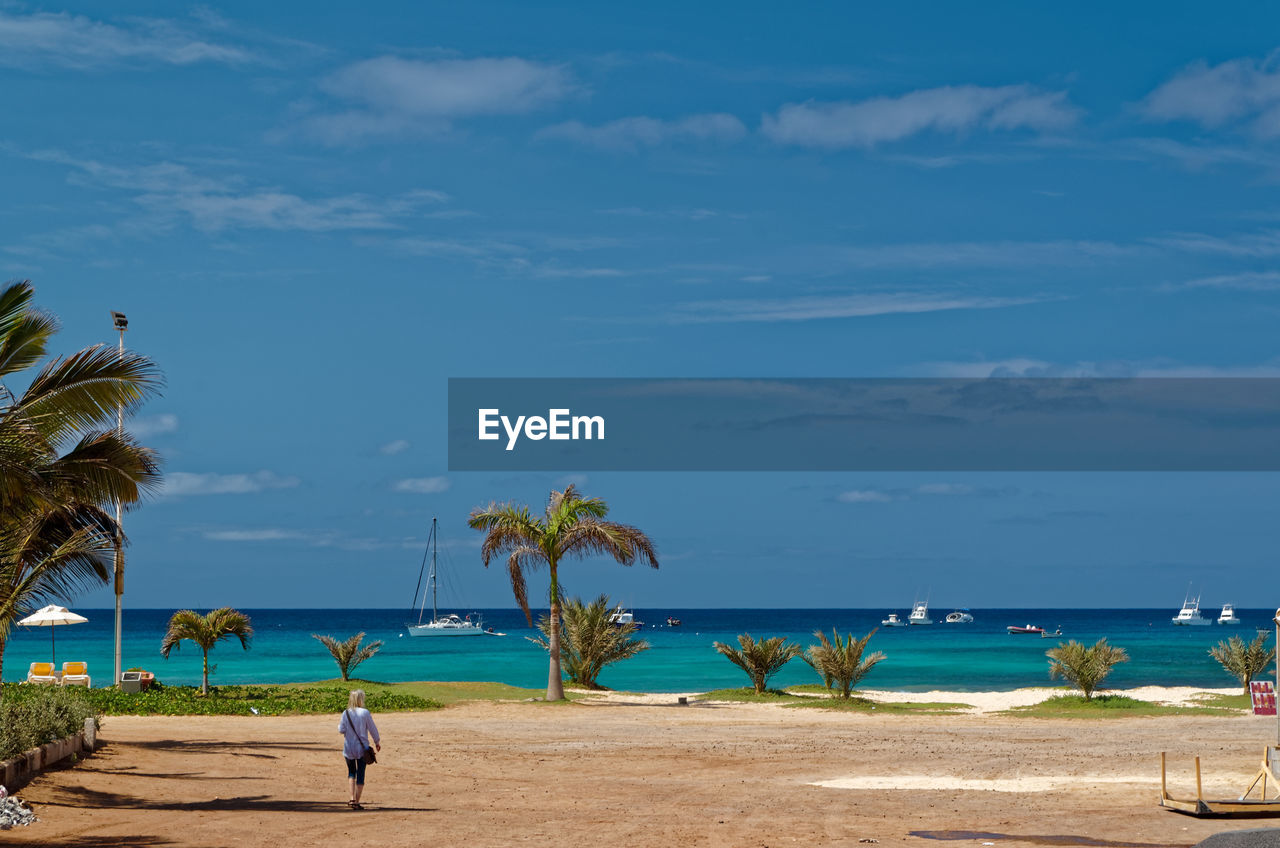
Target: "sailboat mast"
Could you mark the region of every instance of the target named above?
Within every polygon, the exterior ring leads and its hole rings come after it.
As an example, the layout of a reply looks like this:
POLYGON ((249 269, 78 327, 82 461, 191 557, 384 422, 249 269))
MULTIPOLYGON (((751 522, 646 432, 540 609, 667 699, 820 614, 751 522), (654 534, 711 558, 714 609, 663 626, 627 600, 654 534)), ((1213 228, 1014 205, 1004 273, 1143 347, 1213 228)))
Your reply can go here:
POLYGON ((432 589, 433 615, 433 622, 438 620, 437 599, 437 586, 436 571, 437 549, 437 519, 433 517, 432 529, 431 533, 432 537, 432 546, 430 580, 432 589))

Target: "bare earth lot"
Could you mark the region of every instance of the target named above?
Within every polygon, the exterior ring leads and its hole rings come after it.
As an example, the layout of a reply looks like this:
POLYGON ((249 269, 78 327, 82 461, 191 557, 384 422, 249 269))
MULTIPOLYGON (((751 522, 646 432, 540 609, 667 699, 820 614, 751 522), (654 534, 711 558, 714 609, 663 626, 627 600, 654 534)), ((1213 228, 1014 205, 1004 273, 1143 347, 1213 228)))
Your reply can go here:
POLYGON ((1247 717, 1175 717, 1099 720, 1045 720, 994 715, 863 715, 746 704, 680 707, 614 703, 564 705, 469 703, 430 713, 378 715, 384 743, 379 765, 371 766, 364 812, 348 810, 336 717, 116 717, 103 720, 104 750, 78 765, 45 774, 20 793, 42 819, 37 825, 0 834, 0 844, 56 846, 512 845, 740 846, 857 845, 868 839, 885 846, 1188 846, 1219 830, 1267 826, 1267 821, 1219 822, 1197 820, 1157 808, 1158 751, 1168 749, 1179 789, 1192 792, 1191 756, 1204 757, 1207 794, 1237 795, 1246 785, 1274 728, 1272 720, 1247 717))

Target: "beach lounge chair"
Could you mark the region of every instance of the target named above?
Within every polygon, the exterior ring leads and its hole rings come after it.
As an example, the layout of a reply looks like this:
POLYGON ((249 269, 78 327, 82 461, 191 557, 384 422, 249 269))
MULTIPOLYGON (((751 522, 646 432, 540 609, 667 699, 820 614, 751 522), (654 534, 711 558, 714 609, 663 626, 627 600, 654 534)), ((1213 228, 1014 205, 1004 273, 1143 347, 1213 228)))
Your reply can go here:
POLYGON ((27 683, 56 684, 58 683, 57 677, 55 676, 52 663, 42 662, 34 662, 30 665, 27 677, 27 683))
POLYGON ((91 687, 91 679, 87 671, 87 663, 83 662, 65 662, 63 666, 61 680, 62 685, 81 685, 87 687, 91 687))

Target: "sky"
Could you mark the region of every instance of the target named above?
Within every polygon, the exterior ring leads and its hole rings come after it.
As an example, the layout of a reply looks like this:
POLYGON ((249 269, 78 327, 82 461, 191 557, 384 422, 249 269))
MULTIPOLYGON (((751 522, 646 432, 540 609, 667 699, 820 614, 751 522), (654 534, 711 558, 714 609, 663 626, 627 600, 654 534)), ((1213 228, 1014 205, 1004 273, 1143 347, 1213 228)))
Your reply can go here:
MULTIPOLYGON (((766 4, 291 3, 34 5, 0 0, 0 175, 0 279, 32 279, 40 305, 61 319, 55 353, 114 341, 108 310, 129 315, 127 346, 156 359, 167 386, 129 425, 165 458, 166 489, 130 513, 126 607, 408 607, 432 516, 439 516, 455 603, 479 609, 513 604, 503 570, 482 568, 467 512, 493 500, 541 504, 549 490, 574 482, 654 538, 660 570, 572 562, 562 574, 572 594, 608 593, 634 607, 902 607, 927 594, 937 606, 1178 606, 1190 582, 1209 604, 1276 605, 1275 474, 450 473, 445 450, 446 382, 449 377, 1280 376, 1275 328, 1280 302, 1280 11, 1235 3, 1184 14, 1166 4, 880 4, 766 4)), ((109 589, 66 600, 85 608, 110 606, 109 589)))

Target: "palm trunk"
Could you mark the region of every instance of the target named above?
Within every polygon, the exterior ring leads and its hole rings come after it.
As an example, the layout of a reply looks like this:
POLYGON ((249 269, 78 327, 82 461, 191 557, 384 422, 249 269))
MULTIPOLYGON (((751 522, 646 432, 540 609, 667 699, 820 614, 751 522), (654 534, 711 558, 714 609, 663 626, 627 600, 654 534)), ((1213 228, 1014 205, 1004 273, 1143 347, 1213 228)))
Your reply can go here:
POLYGON ((7 638, 0 638, 0 679, 2 679, 3 663, 3 659, 4 651, 6 646, 7 638))
POLYGON ((209 688, 208 685, 208 660, 207 649, 203 649, 203 664, 202 687, 202 695, 208 695, 209 688))
POLYGON ((549 671, 546 697, 547 701, 556 701, 565 699, 562 677, 560 649, 560 602, 558 588, 556 563, 552 561, 549 568, 550 572, 549 656, 549 671))

